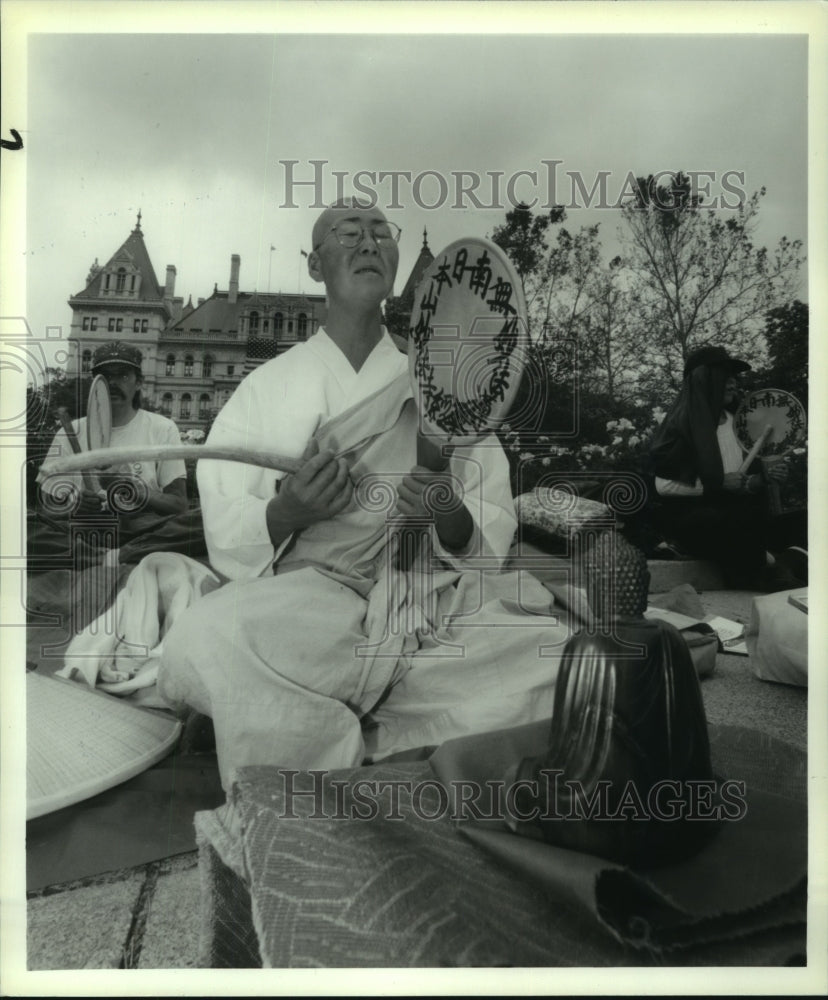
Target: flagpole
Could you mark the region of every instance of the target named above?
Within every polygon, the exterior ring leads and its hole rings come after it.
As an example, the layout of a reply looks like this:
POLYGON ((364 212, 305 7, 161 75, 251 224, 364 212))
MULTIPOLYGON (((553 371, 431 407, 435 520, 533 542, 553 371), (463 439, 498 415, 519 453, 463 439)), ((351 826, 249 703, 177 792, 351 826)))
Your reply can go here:
POLYGON ((269 295, 271 288, 271 281, 272 259, 272 254, 276 249, 272 244, 270 247, 269 260, 268 283, 267 290, 269 295))

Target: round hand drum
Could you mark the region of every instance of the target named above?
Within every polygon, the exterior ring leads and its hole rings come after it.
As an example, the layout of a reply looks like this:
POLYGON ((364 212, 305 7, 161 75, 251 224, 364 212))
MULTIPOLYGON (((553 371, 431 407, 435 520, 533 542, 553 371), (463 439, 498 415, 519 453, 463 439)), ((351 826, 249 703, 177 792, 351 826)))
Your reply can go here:
POLYGON ((409 331, 409 374, 420 417, 420 431, 424 436, 436 438, 435 443, 455 445, 473 444, 498 427, 506 417, 520 381, 528 341, 525 303, 520 278, 505 253, 493 243, 480 238, 465 238, 451 243, 432 262, 418 285, 409 331))
POLYGON ((734 429, 740 444, 749 452, 769 426, 770 430, 762 449, 764 455, 779 455, 804 442, 806 435, 806 416, 803 406, 797 398, 788 392, 777 389, 764 389, 749 393, 742 401, 734 417, 734 429))
POLYGON ((98 375, 93 378, 88 398, 86 428, 87 438, 87 446, 90 451, 109 447, 110 443, 112 426, 111 403, 107 382, 103 376, 98 375))

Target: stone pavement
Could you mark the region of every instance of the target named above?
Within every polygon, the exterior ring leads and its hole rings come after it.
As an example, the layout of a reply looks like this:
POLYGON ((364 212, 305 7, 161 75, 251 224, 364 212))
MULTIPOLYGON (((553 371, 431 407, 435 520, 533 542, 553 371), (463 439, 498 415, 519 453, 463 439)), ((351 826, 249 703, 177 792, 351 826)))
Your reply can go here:
POLYGON ((46 889, 31 895, 28 901, 28 966, 30 971, 64 969, 159 969, 198 967, 199 901, 200 885, 196 851, 179 856, 46 889))

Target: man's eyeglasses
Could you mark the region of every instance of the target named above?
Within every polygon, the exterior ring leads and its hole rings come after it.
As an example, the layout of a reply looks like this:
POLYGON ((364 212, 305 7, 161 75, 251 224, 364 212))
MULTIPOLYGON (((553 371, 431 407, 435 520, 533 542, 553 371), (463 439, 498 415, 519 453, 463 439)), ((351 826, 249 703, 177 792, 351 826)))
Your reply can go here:
POLYGON ((340 245, 346 248, 354 248, 360 244, 364 238, 367 230, 377 244, 387 246, 400 240, 401 230, 395 223, 386 221, 373 223, 368 228, 357 222, 347 221, 333 226, 312 250, 316 251, 329 236, 334 233, 340 245))

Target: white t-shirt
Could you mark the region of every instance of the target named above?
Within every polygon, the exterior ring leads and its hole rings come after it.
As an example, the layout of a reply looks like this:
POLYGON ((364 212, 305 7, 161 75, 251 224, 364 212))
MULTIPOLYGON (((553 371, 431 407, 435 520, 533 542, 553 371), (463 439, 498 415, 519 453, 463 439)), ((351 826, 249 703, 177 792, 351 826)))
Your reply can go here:
MULTIPOLYGON (((139 409, 127 425, 112 427, 110 447, 120 447, 144 445, 180 445, 181 441, 178 429, 172 420, 162 415, 139 409)), ((186 478, 186 468, 182 459, 158 462, 140 461, 122 464, 117 471, 128 472, 145 481, 151 489, 162 490, 177 478, 186 478)), ((53 440, 48 459, 72 455, 73 451, 65 432, 61 427, 53 440)), ((88 451, 85 417, 72 422, 82 450, 88 451)), ((74 481, 79 488, 82 484, 82 476, 78 473, 59 475, 60 482, 74 481)), ((45 477, 40 471, 36 480, 46 492, 51 493, 50 477, 45 477)))
MULTIPOLYGON (((209 437, 210 445, 232 444, 298 459, 320 425, 383 388, 407 370, 407 360, 386 331, 358 372, 322 328, 315 335, 248 374, 216 418, 209 437)), ((268 572, 278 554, 271 543, 266 523, 266 508, 275 491, 275 483, 282 473, 250 465, 209 460, 198 462, 197 471, 200 498, 211 565, 231 579, 250 578, 268 572)), ((474 461, 484 480, 486 503, 479 506, 486 512, 487 523, 479 526, 494 552, 507 551, 515 529, 514 504, 509 485, 508 463, 501 449, 490 447, 474 449, 474 461)), ((460 463, 456 474, 465 482, 468 474, 461 471, 466 463, 460 463)))
MULTIPOLYGON (((717 439, 722 460, 724 474, 738 471, 743 460, 743 451, 735 434, 732 414, 725 410, 725 420, 717 426, 717 439)), ((703 495, 703 486, 701 480, 697 478, 696 483, 692 486, 679 481, 655 477, 657 493, 663 496, 679 496, 694 497, 703 495)))

